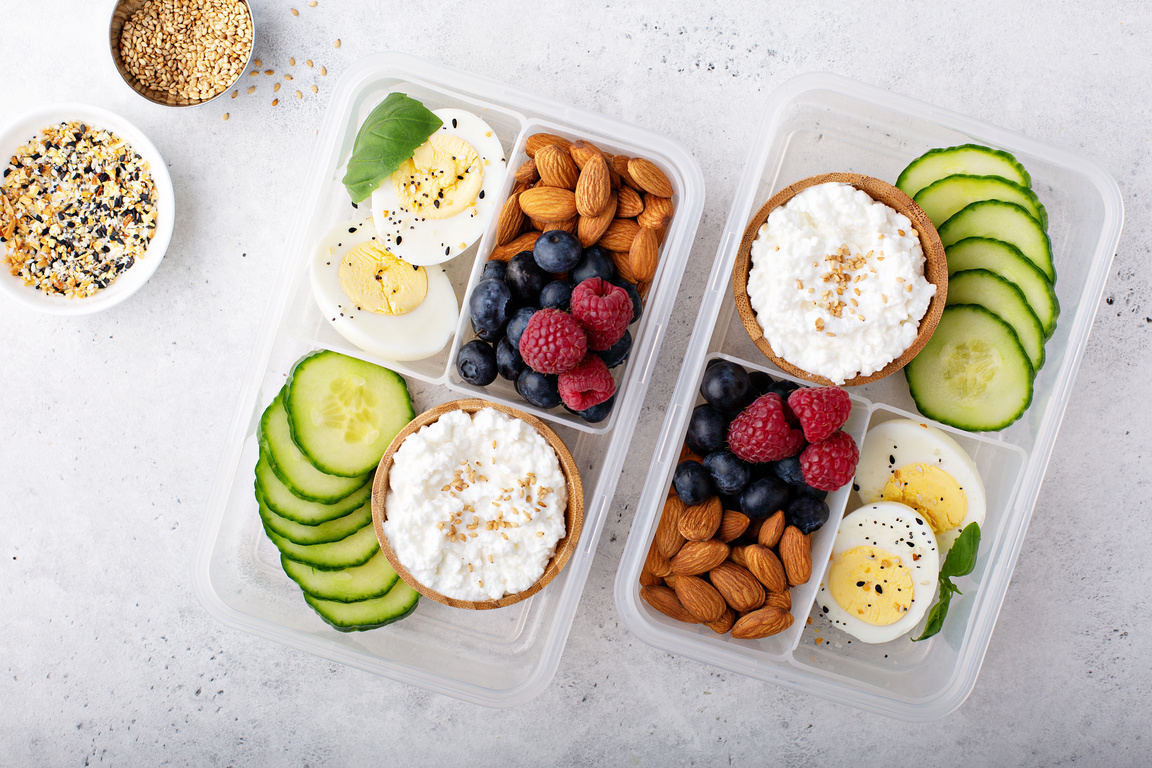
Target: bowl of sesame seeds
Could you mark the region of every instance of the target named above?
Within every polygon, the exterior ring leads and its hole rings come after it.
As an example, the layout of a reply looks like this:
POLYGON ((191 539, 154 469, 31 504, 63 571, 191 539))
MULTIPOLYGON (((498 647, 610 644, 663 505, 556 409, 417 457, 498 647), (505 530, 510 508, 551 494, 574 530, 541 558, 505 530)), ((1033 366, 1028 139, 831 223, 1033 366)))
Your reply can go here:
POLYGON ((160 105, 182 107, 208 103, 224 93, 240 79, 251 60, 254 46, 254 22, 248 0, 117 0, 109 24, 110 50, 116 69, 131 88, 149 101, 160 105))
POLYGON ((170 242, 174 221, 175 200, 171 179, 161 154, 142 132, 115 113, 89 105, 63 104, 40 108, 22 116, 0 130, 0 266, 0 295, 30 308, 54 314, 75 315, 99 311, 119 303, 137 291, 157 269, 170 242))

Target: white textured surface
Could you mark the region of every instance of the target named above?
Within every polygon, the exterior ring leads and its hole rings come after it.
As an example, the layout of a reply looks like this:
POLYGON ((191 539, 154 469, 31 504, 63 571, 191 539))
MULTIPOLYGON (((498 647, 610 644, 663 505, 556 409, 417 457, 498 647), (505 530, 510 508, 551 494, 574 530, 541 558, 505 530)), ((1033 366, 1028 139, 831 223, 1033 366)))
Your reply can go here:
POLYGON ((1150 164, 1152 8, 1142 2, 908 4, 656 3, 602 2, 544 9, 541 3, 404 2, 256 0, 259 58, 280 73, 295 56, 297 78, 272 98, 273 77, 243 78, 258 91, 195 109, 169 110, 145 103, 120 82, 105 46, 109 2, 0 0, 5 35, 0 122, 49 101, 85 101, 120 112, 150 136, 169 162, 180 211, 171 247, 156 276, 129 302, 94 317, 55 318, 0 304, 0 601, 6 622, 0 657, 0 763, 18 765, 223 765, 432 764, 467 755, 474 764, 910 764, 1146 764, 1152 755, 1152 595, 1148 402, 1152 399, 1152 237, 1150 164), (388 48, 424 56, 667 134, 686 145, 702 166, 709 194, 693 254, 632 449, 555 681, 529 708, 490 712, 333 663, 221 626, 191 592, 191 564, 211 484, 297 199, 296 189, 334 79, 358 57, 388 48), (765 94, 794 74, 830 70, 996 124, 1098 161, 1118 180, 1128 219, 1041 495, 974 693, 953 716, 932 725, 906 725, 661 653, 636 641, 618 622, 611 589, 632 513, 729 206, 765 94))

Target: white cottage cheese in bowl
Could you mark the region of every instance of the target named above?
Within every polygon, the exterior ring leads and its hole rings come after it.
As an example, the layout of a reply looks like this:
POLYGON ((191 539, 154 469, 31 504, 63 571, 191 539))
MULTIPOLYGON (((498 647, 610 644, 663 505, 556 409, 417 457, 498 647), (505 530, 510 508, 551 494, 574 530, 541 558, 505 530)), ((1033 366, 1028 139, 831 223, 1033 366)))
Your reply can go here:
POLYGON ((749 299, 764 334, 776 355, 803 370, 841 384, 850 379, 878 372, 912 345, 936 287, 924 277, 925 258, 917 233, 907 217, 848 184, 832 182, 809 187, 769 214, 753 242, 747 288, 749 299))
POLYGON ((541 577, 565 532, 565 513, 568 503, 566 478, 556 454, 542 434, 528 424, 490 407, 472 413, 452 409, 407 437, 394 454, 386 500, 387 516, 382 527, 395 556, 417 582, 447 597, 471 601, 491 600, 526 590, 541 577))

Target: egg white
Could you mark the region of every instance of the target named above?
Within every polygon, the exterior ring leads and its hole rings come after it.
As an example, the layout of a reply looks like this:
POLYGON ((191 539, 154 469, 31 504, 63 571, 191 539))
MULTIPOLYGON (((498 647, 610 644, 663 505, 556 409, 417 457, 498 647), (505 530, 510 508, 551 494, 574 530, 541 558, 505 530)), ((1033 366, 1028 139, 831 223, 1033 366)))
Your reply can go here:
POLYGON ((469 112, 460 109, 446 108, 432 112, 444 122, 437 132, 447 132, 468 142, 478 153, 483 164, 483 183, 475 204, 452 217, 436 220, 428 219, 403 207, 396 194, 391 176, 384 179, 371 197, 372 214, 382 244, 393 254, 410 263, 422 266, 442 263, 460 254, 480 238, 496 208, 498 195, 506 173, 506 161, 503 148, 495 132, 484 120, 469 112))
POLYGON ((909 609, 894 623, 882 626, 867 623, 848 612, 836 602, 827 586, 829 569, 825 570, 816 599, 824 616, 836 626, 863 642, 871 644, 889 642, 911 631, 921 620, 931 605, 935 592, 940 564, 940 559, 936 539, 928 523, 909 507, 901 503, 884 501, 863 506, 843 518, 837 532, 829 565, 843 552, 858 546, 872 546, 899 557, 904 566, 912 572, 913 596, 909 609))
POLYGON ((986 514, 986 494, 977 466, 970 456, 948 435, 938 428, 910 419, 896 419, 880 423, 868 431, 862 447, 854 481, 862 502, 869 503, 879 500, 886 484, 895 470, 911 464, 922 463, 936 466, 953 477, 964 492, 967 502, 967 513, 959 527, 937 534, 941 553, 946 554, 964 527, 973 522, 983 526, 986 514))
POLYGON ((346 253, 360 244, 378 238, 372 219, 344 223, 335 227, 321 239, 314 252, 310 271, 313 296, 321 312, 339 334, 360 349, 384 359, 399 361, 424 359, 438 353, 451 338, 455 330, 459 309, 457 298, 450 280, 442 267, 434 265, 426 268, 428 280, 428 292, 422 303, 413 311, 400 315, 386 315, 358 309, 341 287, 338 273, 340 262, 346 253))

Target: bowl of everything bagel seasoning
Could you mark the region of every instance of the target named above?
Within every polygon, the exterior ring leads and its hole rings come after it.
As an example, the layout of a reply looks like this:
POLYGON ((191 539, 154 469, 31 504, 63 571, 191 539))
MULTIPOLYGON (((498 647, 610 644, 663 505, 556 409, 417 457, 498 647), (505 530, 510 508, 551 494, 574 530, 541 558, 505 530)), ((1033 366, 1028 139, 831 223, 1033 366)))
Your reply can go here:
POLYGON ((253 52, 254 24, 248 0, 118 0, 113 10, 109 27, 109 41, 113 62, 127 84, 149 101, 166 106, 192 106, 213 100, 235 84, 247 68, 253 52))
POLYGON ((0 294, 26 306, 55 314, 84 314, 112 307, 139 289, 157 269, 171 238, 174 219, 174 192, 164 159, 143 133, 114 113, 87 105, 66 104, 39 109, 16 120, 0 132, 0 294))

